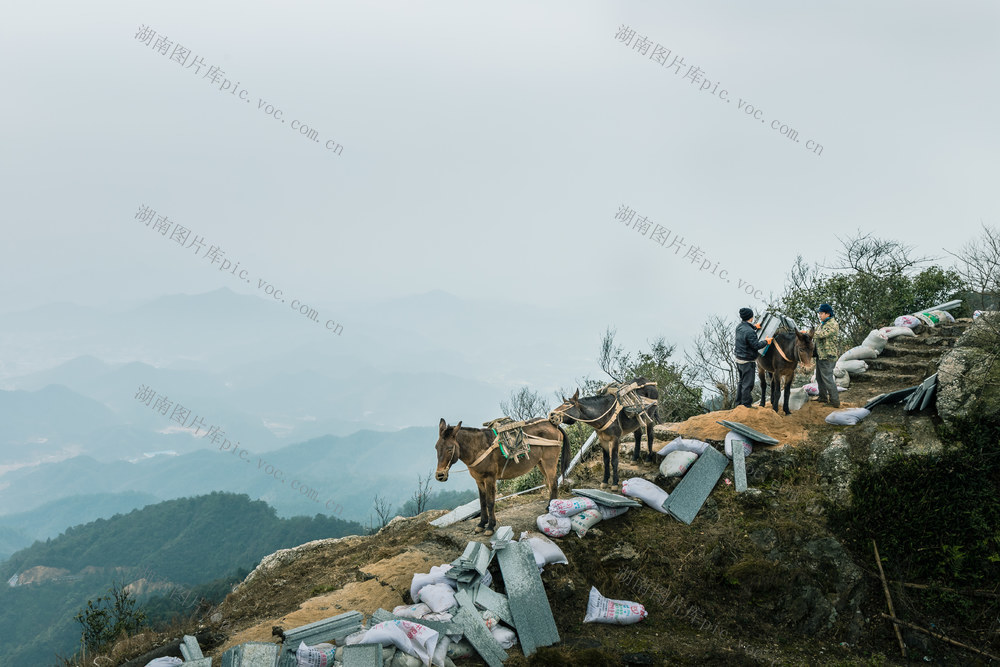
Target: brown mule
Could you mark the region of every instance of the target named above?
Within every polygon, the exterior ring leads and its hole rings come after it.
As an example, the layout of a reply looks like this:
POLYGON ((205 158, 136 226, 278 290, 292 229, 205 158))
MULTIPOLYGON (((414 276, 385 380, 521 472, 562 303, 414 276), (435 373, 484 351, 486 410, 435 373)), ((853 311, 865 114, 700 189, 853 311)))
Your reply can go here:
POLYGON ((543 418, 528 422, 523 428, 525 439, 531 447, 529 453, 518 461, 505 458, 498 447, 492 429, 463 427, 461 420, 456 426, 448 426, 443 417, 439 423, 439 438, 435 446, 438 459, 435 477, 438 482, 447 482, 450 467, 460 460, 468 466, 468 470, 478 486, 481 509, 481 518, 474 532, 491 536, 496 525, 495 508, 497 479, 512 479, 528 473, 537 465, 543 473, 550 492, 550 500, 557 498, 559 475, 564 473, 569 460, 569 440, 566 432, 543 418))
MULTIPOLYGON (((641 450, 641 437, 644 423, 636 416, 630 416, 614 394, 606 394, 580 398, 578 389, 570 399, 563 398, 563 403, 549 413, 549 419, 554 423, 572 424, 576 422, 582 422, 595 429, 603 453, 604 473, 602 487, 617 491, 619 482, 618 469, 620 441, 623 434, 633 432, 636 443, 633 458, 639 461, 641 450)), ((657 385, 641 376, 632 381, 641 386, 638 393, 651 399, 658 399, 657 385)), ((653 424, 659 422, 656 403, 646 407, 645 411, 653 421, 646 426, 649 452, 652 460, 653 424)))
POLYGON ((757 356, 757 366, 761 387, 761 398, 760 407, 765 407, 767 397, 766 386, 766 375, 770 375, 770 397, 773 410, 778 413, 778 402, 782 381, 784 382, 783 391, 783 410, 786 415, 791 413, 788 407, 790 392, 796 368, 799 363, 807 367, 811 365, 814 348, 813 334, 816 332, 814 327, 807 333, 801 331, 776 333, 773 337, 771 345, 764 356, 757 356))

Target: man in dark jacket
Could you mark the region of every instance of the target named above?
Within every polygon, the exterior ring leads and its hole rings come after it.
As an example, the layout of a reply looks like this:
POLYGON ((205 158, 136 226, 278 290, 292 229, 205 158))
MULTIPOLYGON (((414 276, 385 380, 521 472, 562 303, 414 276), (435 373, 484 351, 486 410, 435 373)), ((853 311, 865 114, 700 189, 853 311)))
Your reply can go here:
POLYGON ((756 361, 758 357, 758 351, 771 343, 772 338, 768 337, 764 340, 757 340, 757 330, 750 323, 753 313, 752 309, 744 307, 740 309, 739 314, 741 321, 735 332, 735 354, 738 371, 738 385, 735 405, 741 405, 751 408, 754 379, 756 372, 756 361))

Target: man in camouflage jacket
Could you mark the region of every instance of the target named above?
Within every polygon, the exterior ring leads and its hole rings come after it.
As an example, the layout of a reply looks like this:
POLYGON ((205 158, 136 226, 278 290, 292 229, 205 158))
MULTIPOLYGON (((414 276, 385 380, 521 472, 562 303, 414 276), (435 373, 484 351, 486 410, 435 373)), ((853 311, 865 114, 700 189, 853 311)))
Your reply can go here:
POLYGON ((818 389, 818 401, 827 403, 833 407, 840 408, 839 393, 834 377, 834 368, 839 355, 838 343, 839 335, 839 325, 834 316, 832 308, 829 304, 823 303, 817 310, 821 323, 814 333, 813 338, 817 358, 816 369, 816 374, 818 389))

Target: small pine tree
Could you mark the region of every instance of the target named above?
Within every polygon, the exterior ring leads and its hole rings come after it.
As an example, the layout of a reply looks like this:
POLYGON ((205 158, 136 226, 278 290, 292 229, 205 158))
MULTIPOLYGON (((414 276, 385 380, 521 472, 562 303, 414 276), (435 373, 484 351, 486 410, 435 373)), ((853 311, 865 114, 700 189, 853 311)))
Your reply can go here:
POLYGON ((75 617, 82 627, 81 641, 86 650, 98 653, 123 637, 137 633, 146 623, 146 613, 141 609, 136 609, 137 601, 125 587, 124 582, 113 584, 108 590, 108 594, 93 600, 88 600, 86 609, 81 609, 75 617))

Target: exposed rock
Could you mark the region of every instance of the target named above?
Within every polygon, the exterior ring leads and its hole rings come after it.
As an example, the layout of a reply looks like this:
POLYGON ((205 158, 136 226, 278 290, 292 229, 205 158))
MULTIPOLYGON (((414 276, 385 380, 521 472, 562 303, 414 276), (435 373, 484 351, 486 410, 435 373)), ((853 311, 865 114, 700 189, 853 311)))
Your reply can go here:
POLYGON ((997 385, 1000 380, 1000 364, 991 358, 995 355, 995 341, 988 340, 996 335, 992 331, 993 324, 982 324, 968 328, 950 351, 943 356, 938 368, 937 409, 939 416, 949 425, 975 414, 978 419, 1000 418, 1000 390, 997 385), (993 362, 989 373, 984 372, 993 362))
POLYGON ((844 433, 838 433, 833 436, 830 445, 820 453, 817 459, 817 469, 821 479, 821 487, 831 501, 838 504, 849 506, 851 499, 849 487, 853 475, 854 467, 850 458, 850 448, 844 433))
POLYGON ((878 468, 887 463, 900 453, 903 443, 902 438, 888 431, 881 430, 876 433, 870 444, 868 460, 874 467, 878 468))
POLYGON ((360 543, 366 539, 362 536, 346 536, 346 537, 315 540, 293 548, 279 550, 263 558, 254 570, 239 584, 232 590, 236 592, 243 586, 267 571, 287 565, 297 560, 308 552, 326 547, 344 541, 352 541, 360 543))
POLYGON ((768 553, 775 549, 778 543, 778 538, 776 532, 771 528, 762 528, 749 533, 750 540, 764 552, 768 553))

